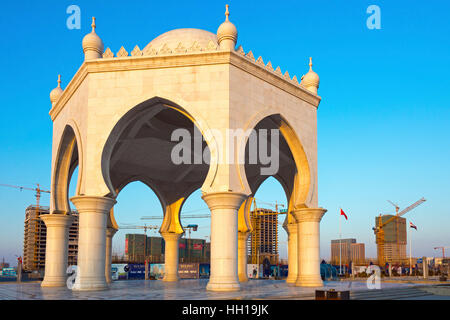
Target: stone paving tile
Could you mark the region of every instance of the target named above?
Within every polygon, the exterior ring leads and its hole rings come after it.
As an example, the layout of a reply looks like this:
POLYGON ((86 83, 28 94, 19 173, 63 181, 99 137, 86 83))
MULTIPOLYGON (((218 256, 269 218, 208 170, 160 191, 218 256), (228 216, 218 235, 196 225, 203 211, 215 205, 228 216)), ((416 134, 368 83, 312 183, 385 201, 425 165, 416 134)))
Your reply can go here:
MULTIPOLYGON (((294 287, 281 280, 252 280, 241 284, 242 290, 237 292, 226 292, 222 293, 205 291, 208 279, 200 279, 198 280, 181 280, 175 283, 168 283, 158 280, 139 280, 117 281, 113 282, 108 290, 100 291, 73 291, 66 288, 42 288, 39 283, 4 283, 0 284, 0 300, 14 299, 39 300, 52 300, 56 299, 69 300, 125 300, 129 299, 136 300, 205 300, 212 299, 216 300, 227 299, 267 299, 271 298, 278 299, 285 297, 290 299, 297 298, 312 298, 317 288, 294 287)), ((354 291, 367 290, 366 282, 346 281, 340 282, 325 282, 323 289, 348 290, 354 291)), ((382 283, 382 288, 394 288, 411 286, 411 284, 387 283, 382 283)))

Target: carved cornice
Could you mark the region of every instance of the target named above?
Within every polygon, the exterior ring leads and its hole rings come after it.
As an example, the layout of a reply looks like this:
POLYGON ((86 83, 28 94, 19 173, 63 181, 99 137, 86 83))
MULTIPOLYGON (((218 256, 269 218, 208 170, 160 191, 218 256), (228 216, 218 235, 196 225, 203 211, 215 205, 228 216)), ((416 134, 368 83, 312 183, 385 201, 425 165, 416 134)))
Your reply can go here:
POLYGON ((296 77, 291 80, 288 73, 282 74, 279 67, 274 72, 270 60, 267 65, 264 67, 263 63, 255 61, 237 52, 231 52, 230 63, 236 67, 261 79, 295 96, 300 99, 305 101, 317 107, 322 99, 320 97, 312 93, 305 88, 299 85, 296 77))
POLYGON ((61 96, 49 112, 53 121, 78 88, 89 73, 111 72, 165 68, 205 65, 230 64, 302 100, 303 100, 316 107, 319 105, 321 98, 307 90, 299 84, 295 76, 291 81, 288 73, 282 74, 278 67, 274 72, 270 61, 265 67, 261 57, 257 62, 251 53, 248 55, 244 55, 242 50, 238 51, 217 50, 211 45, 209 50, 196 51, 188 50, 185 52, 177 54, 168 48, 161 49, 156 55, 153 50, 144 52, 140 56, 136 47, 133 53, 137 55, 128 56, 124 48, 121 48, 122 57, 111 57, 109 48, 103 58, 85 61, 83 63, 65 89, 61 96), (164 54, 161 53, 170 51, 170 53, 164 54), (154 54, 144 55, 150 53, 154 54))

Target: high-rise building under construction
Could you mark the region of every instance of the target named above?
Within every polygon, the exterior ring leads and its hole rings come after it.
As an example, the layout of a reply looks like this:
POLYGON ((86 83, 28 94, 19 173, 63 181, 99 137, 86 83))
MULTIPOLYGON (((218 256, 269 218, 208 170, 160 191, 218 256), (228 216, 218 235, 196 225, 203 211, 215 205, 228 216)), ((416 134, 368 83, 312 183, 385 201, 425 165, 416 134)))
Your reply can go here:
MULTIPOLYGON (((45 268, 46 234, 46 227, 44 222, 40 218, 42 215, 49 214, 49 207, 40 206, 39 210, 35 205, 31 205, 26 208, 25 214, 24 231, 23 264, 23 269, 29 271, 37 271, 45 268)), ((78 214, 76 211, 72 211, 72 215, 75 217, 69 230, 68 255, 68 265, 77 265, 78 243, 78 214)))
MULTIPOLYGON (((407 238, 406 223, 406 219, 401 217, 397 217, 383 227, 384 235, 384 261, 391 263, 401 263, 407 261, 406 248, 407 238)), ((392 215, 381 215, 381 222, 382 224, 395 216, 392 215)), ((380 217, 375 217, 375 226, 378 227, 380 223, 380 217)))
POLYGON ((278 213, 269 209, 257 208, 250 213, 251 222, 254 229, 250 235, 248 241, 248 254, 250 257, 250 263, 255 264, 262 264, 266 258, 271 264, 276 264, 279 262, 278 243, 278 213))

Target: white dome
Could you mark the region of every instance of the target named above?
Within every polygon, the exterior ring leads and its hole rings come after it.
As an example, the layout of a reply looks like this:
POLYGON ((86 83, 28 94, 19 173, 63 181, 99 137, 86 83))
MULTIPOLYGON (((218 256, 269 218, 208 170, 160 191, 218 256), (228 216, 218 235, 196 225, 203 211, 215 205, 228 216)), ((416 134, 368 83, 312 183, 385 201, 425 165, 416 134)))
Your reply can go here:
POLYGON ((165 43, 170 49, 175 49, 181 41, 184 47, 189 48, 196 40, 201 48, 206 48, 209 42, 213 41, 214 44, 217 44, 217 37, 214 33, 204 30, 200 29, 187 28, 178 29, 172 30, 162 34, 150 42, 146 47, 151 47, 157 50, 161 49, 165 43))

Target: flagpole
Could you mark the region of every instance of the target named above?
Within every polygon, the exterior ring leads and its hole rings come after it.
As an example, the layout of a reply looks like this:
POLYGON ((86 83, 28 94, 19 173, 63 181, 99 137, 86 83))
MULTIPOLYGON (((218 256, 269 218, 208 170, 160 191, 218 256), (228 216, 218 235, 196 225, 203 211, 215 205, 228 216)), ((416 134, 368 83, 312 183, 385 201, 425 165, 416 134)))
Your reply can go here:
POLYGON ((340 255, 339 262, 340 266, 339 271, 340 275, 342 275, 342 271, 341 254, 341 235, 342 237, 341 230, 341 215, 340 210, 342 210, 340 207, 339 210, 340 208, 339 213, 339 239, 340 255))
POLYGON ((410 246, 409 254, 410 258, 410 276, 412 276, 412 246, 411 229, 411 225, 409 225, 409 230, 410 246))

